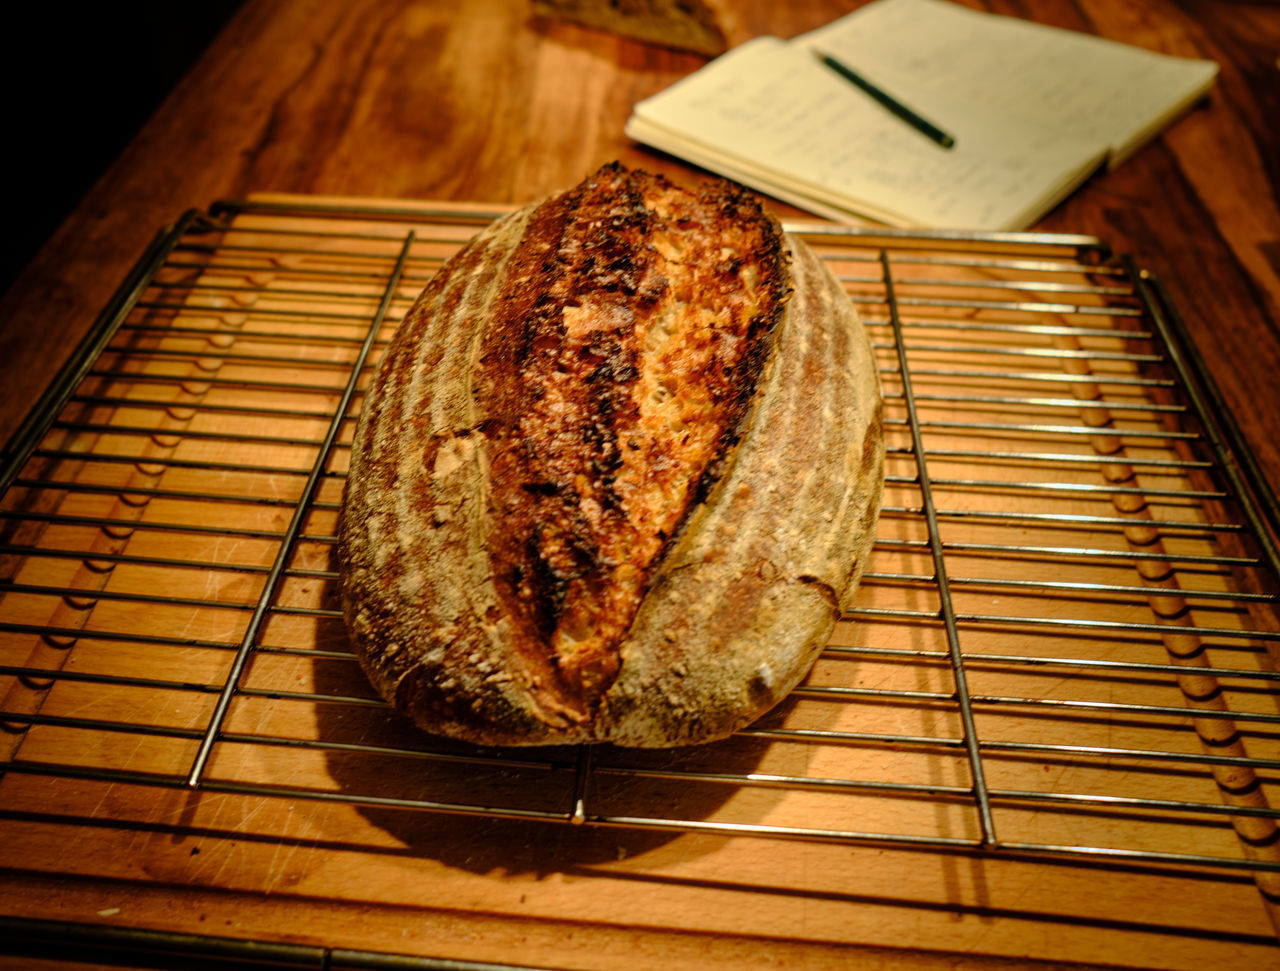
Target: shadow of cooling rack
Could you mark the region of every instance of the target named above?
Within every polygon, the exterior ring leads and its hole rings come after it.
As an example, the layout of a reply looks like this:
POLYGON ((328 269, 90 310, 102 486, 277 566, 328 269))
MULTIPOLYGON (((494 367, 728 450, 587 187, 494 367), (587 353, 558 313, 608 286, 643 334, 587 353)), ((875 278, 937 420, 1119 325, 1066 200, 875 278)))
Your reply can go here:
MULTIPOLYGON (((885 507, 864 587, 808 680, 775 712, 725 743, 663 754, 602 749, 497 751, 445 744, 409 730, 369 691, 345 642, 330 559, 354 416, 387 337, 434 269, 499 210, 482 207, 384 206, 267 198, 190 214, 158 238, 4 454, 0 568, 0 828, 94 797, 111 785, 122 825, 142 826, 139 806, 167 792, 346 807, 376 829, 460 868, 517 867, 508 851, 458 834, 436 840, 438 820, 548 824, 629 835, 631 854, 655 853, 680 836, 905 850, 922 858, 1004 859, 1030 867, 1067 863, 1062 893, 1078 897, 1114 868, 1200 876, 1246 889, 1254 902, 1239 919, 1215 915, 1216 933, 1261 947, 1280 888, 1275 775, 1280 766, 1276 509, 1159 285, 1088 237, 879 233, 797 223, 853 298, 874 341, 885 396, 888 455, 885 507)), ((614 840, 575 850, 574 865, 601 864, 618 851, 614 840)), ((1163 902, 1162 921, 1192 923, 1193 902, 1163 902)))

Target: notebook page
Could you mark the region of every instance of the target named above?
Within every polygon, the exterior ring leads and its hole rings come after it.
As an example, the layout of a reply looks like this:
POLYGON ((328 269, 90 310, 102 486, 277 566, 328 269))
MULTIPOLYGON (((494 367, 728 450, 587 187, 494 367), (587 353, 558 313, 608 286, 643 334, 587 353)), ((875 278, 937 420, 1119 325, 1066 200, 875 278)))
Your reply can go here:
POLYGON ((682 142, 702 156, 722 156, 744 170, 796 192, 845 209, 892 215, 887 221, 910 225, 968 229, 1021 229, 1097 165, 1106 148, 1045 126, 1031 132, 998 116, 975 114, 961 101, 933 94, 927 104, 916 105, 958 137, 956 146, 948 151, 927 139, 824 66, 807 51, 774 38, 756 38, 635 107, 632 134, 646 141, 645 131, 666 133, 665 149, 679 155, 682 142))
POLYGON ((1208 90, 1219 70, 1213 61, 1173 57, 1092 36, 965 8, 945 0, 877 0, 847 16, 794 40, 797 45, 821 49, 839 57, 903 99, 927 102, 935 95, 964 99, 973 109, 1040 126, 1047 122, 1108 145, 1116 165, 1208 90))
POLYGON ((667 129, 652 125, 634 114, 626 124, 626 132, 630 137, 677 156, 688 162, 822 217, 841 223, 857 223, 866 219, 900 228, 911 228, 911 224, 898 214, 877 209, 872 205, 861 202, 856 210, 840 205, 829 199, 819 199, 792 183, 783 184, 770 172, 743 160, 714 152, 667 129))

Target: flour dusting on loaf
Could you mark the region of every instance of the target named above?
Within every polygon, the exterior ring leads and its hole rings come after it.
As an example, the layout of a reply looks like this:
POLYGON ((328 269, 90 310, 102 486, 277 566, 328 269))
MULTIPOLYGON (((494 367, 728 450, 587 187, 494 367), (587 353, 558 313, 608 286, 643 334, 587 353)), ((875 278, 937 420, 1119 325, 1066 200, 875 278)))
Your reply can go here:
POLYGON ((339 570, 344 612, 355 652, 377 691, 426 730, 481 744, 528 745, 605 741, 627 746, 668 747, 722 738, 769 710, 807 673, 856 584, 872 541, 883 475, 879 388, 869 345, 849 298, 803 242, 785 234, 746 189, 718 179, 688 189, 614 164, 572 189, 500 219, 470 242, 434 276, 391 340, 367 392, 355 437, 339 532, 339 570))

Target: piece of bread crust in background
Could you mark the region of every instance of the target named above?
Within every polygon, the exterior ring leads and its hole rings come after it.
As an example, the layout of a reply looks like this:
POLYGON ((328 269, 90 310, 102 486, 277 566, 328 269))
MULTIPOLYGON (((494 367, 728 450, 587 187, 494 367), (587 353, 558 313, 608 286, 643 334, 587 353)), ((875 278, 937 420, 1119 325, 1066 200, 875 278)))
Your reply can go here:
POLYGON ((723 0, 533 0, 533 9, 536 15, 553 19, 561 19, 659 45, 714 56, 725 52, 730 45, 731 33, 736 22, 723 0))
POLYGON ((851 301, 807 244, 781 230, 744 189, 716 179, 690 191, 614 164, 567 192, 509 215, 481 232, 436 274, 398 329, 365 396, 339 526, 339 574, 345 616, 355 652, 379 693, 428 731, 480 744, 531 745, 606 741, 633 747, 671 747, 722 738, 767 712, 807 674, 855 587, 872 545, 883 479, 881 401, 873 353, 851 301))

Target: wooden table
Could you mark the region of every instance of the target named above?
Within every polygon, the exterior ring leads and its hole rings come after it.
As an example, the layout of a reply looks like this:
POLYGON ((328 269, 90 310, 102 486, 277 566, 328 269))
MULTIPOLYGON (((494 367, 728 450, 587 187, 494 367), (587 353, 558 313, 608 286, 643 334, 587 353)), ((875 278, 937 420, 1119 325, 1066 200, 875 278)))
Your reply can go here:
MULTIPOLYGON (((532 17, 519 0, 395 3, 384 0, 250 0, 0 301, 0 438, 8 437, 157 230, 188 208, 265 192, 517 204, 567 186, 610 159, 685 178, 689 168, 627 140, 622 128, 632 104, 697 68, 703 59, 532 17)), ((1074 4, 994 0, 982 6, 1171 53, 1213 58, 1223 70, 1210 100, 1114 172, 1097 175, 1036 227, 1047 231, 1093 234, 1136 259, 1166 284, 1268 481, 1280 482, 1280 247, 1280 110, 1280 11, 1264 3, 1217 3, 1210 0, 1091 0, 1074 4)), ((573 944, 546 921, 440 911, 427 918, 396 903, 368 913, 369 939, 388 951, 404 921, 425 920, 407 940, 415 951, 441 953, 589 966, 593 947, 631 947, 639 963, 720 961, 728 967, 757 955, 750 937, 725 935, 715 944, 668 928, 669 914, 639 915, 625 930, 579 928, 573 944), (488 934, 501 948, 480 946, 488 934)), ((290 893, 252 897, 253 919, 231 922, 241 903, 210 886, 187 894, 192 916, 169 921, 188 931, 253 936, 297 915, 290 893)), ((736 41, 765 32, 787 37, 823 24, 858 5, 837 0, 742 0, 736 41)), ((5 901, 26 897, 25 908, 65 917, 78 888, 17 870, 3 870, 5 901)), ((841 960, 841 951, 828 943, 802 947, 777 928, 770 955, 782 965, 841 960)), ((331 921, 336 939, 359 939, 362 914, 349 906, 311 902, 315 922, 331 921)), ((154 913, 163 913, 167 882, 181 886, 190 870, 163 871, 133 898, 154 913)), ((553 883, 565 901, 580 901, 573 885, 591 875, 571 869, 564 873, 513 873, 513 879, 553 883)), ((723 895, 732 907, 742 902, 697 873, 681 885, 682 900, 723 895)), ((178 831, 138 830, 136 846, 181 839, 178 831)), ((904 938, 922 967, 930 964, 928 940, 904 938)), ((820 856, 798 850, 796 867, 821 866, 820 856)), ((813 919, 830 925, 829 902, 815 904, 813 919)), ((179 799, 169 809, 175 828, 186 818, 179 799)), ((458 833, 476 854, 485 852, 474 834, 458 833)), ((870 962, 895 960, 870 947, 862 953, 870 962)), ((944 878, 963 882, 974 876, 958 869, 944 878)), ((402 850, 388 835, 387 858, 402 850)))
MULTIPOLYGON (((3 379, 0 383, 0 438, 6 437, 159 226, 191 207, 262 191, 516 203, 565 187, 612 158, 679 176, 689 170, 628 140, 621 129, 632 104, 698 67, 703 60, 560 24, 536 22, 520 0, 395 5, 298 1, 248 4, 90 193, 0 304, 3 379)), ((1154 0, 1068 5, 1046 0, 1024 4, 989 3, 987 7, 1172 53, 1214 58, 1223 69, 1212 98, 1126 165, 1094 179, 1044 220, 1040 229, 1097 234, 1119 252, 1133 254, 1170 288, 1271 483, 1280 480, 1280 410, 1274 377, 1280 370, 1280 213, 1276 193, 1280 86, 1274 52, 1280 48, 1280 15, 1266 3, 1154 0)), ((781 3, 741 2, 740 39, 764 32, 787 37, 827 22, 857 5, 837 0, 781 3)))

